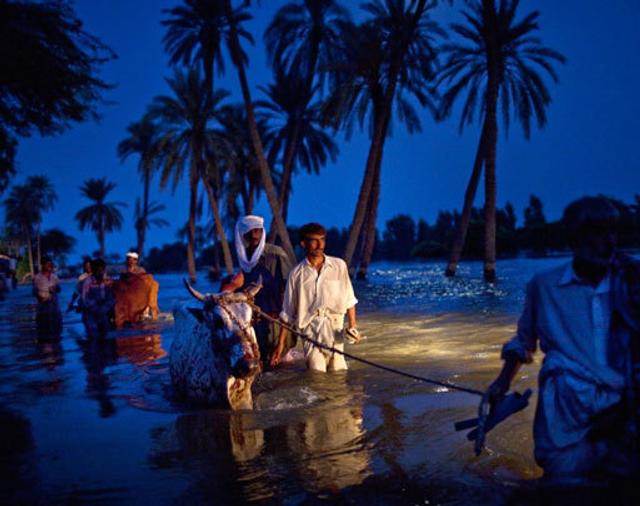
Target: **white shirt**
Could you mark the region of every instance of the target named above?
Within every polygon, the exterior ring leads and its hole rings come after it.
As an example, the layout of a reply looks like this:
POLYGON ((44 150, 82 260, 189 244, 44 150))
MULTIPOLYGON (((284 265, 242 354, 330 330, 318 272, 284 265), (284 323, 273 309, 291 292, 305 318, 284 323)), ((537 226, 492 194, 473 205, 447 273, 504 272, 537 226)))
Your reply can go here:
POLYGON ((608 276, 595 288, 577 277, 570 262, 569 264, 536 274, 528 285, 524 311, 519 320, 517 334, 503 348, 503 356, 514 352, 522 362, 531 362, 533 354, 539 345, 545 356, 539 375, 539 396, 534 427, 537 461, 544 461, 547 453, 576 443, 583 439, 589 430, 592 416, 619 402, 624 384, 624 375, 611 366, 610 340, 611 302, 611 282, 608 276))
POLYGON ((305 329, 314 318, 319 315, 330 314, 342 316, 358 302, 354 294, 346 263, 341 259, 325 255, 324 263, 319 271, 306 258, 295 266, 289 275, 285 291, 282 311, 279 316, 286 323, 293 323, 300 329, 305 329))
POLYGON ((50 289, 55 289, 59 282, 58 278, 53 272, 48 276, 41 272, 36 274, 33 280, 33 288, 34 294, 38 296, 42 300, 49 300, 52 296, 52 290, 50 289))

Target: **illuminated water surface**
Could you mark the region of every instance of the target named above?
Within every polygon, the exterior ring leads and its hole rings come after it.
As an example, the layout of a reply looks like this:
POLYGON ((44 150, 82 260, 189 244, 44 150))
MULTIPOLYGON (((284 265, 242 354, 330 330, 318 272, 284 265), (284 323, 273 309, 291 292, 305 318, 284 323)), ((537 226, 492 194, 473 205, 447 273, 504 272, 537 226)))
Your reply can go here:
MULTIPOLYGON (((87 342, 78 314, 65 314, 65 331, 60 343, 38 343, 33 329, 34 304, 28 287, 21 287, 0 304, 0 429, 10 437, 1 467, 10 503, 134 504, 235 504, 249 502, 308 504, 332 502, 379 504, 494 504, 508 501, 515 491, 525 489, 540 473, 532 458, 532 406, 508 420, 488 436, 486 452, 477 458, 464 433, 454 433, 453 422, 474 416, 479 398, 469 394, 449 391, 352 362, 348 373, 308 374, 301 363, 263 375, 254 386, 255 410, 237 413, 216 409, 188 409, 173 400, 168 372, 168 353, 172 339, 171 309, 175 301, 189 299, 177 275, 158 276, 163 321, 145 329, 128 330, 101 344, 87 342)), ((524 295, 524 285, 534 271, 566 261, 562 259, 534 260, 519 259, 499 263, 500 282, 493 286, 482 283, 480 263, 462 266, 458 279, 444 279, 441 264, 375 264, 368 282, 355 285, 359 303, 360 326, 368 338, 363 344, 347 348, 353 354, 418 375, 483 389, 499 371, 499 347, 513 333, 524 295)), ((523 369, 514 386, 519 390, 534 386, 538 364, 523 369)), ((73 286, 63 285, 62 306, 66 308, 73 286)), ((215 290, 201 279, 199 290, 215 290)))

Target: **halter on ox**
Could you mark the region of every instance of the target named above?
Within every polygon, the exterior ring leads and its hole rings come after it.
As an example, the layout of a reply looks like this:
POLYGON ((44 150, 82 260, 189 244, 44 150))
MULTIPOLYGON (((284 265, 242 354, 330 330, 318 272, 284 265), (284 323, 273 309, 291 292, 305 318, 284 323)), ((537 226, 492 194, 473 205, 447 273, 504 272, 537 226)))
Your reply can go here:
POLYGON ((204 305, 203 309, 189 308, 177 308, 178 329, 172 350, 170 366, 174 384, 188 399, 198 402, 226 404, 233 409, 252 409, 251 384, 260 370, 260 357, 252 321, 253 314, 252 300, 262 286, 256 283, 241 293, 203 294, 192 287, 185 281, 185 285, 190 294, 204 305))

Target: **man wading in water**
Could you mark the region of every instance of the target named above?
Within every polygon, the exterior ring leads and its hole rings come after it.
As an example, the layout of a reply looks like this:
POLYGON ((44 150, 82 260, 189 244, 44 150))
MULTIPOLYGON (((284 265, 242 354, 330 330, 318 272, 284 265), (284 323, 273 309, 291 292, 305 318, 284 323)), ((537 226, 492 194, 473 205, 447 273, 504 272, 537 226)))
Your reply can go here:
MULTIPOLYGON (((261 216, 247 215, 238 221, 235 228, 235 247, 241 271, 228 281, 223 283, 222 289, 226 291, 243 290, 253 283, 262 282, 262 289, 256 294, 255 302, 263 312, 276 319, 281 309, 284 291, 287 277, 291 269, 291 264, 285 251, 278 246, 267 243, 264 227, 264 220, 261 216)), ((254 326, 264 369, 269 365, 271 357, 276 349, 278 332, 276 325, 262 318, 254 326)), ((284 344, 284 353, 297 344, 294 337, 284 344)))
MULTIPOLYGON (((301 333, 322 344, 340 351, 344 351, 344 338, 343 331, 345 312, 348 319, 348 327, 347 331, 354 342, 359 342, 361 338, 357 330, 355 304, 357 303, 349 276, 346 263, 341 259, 324 254, 326 235, 325 227, 317 223, 309 223, 300 228, 300 243, 306 252, 305 259, 294 267, 289 276, 285 291, 283 307, 280 317, 283 322, 295 326, 301 333)), ((312 370, 324 372, 328 370, 346 370, 347 365, 343 355, 325 350, 306 341, 303 345, 307 368, 312 370)), ((272 360, 272 365, 277 364, 281 358, 288 330, 281 328, 279 338, 278 348, 272 360)))
POLYGON ((524 310, 518 324, 517 334, 503 346, 504 367, 487 392, 494 403, 505 395, 515 374, 523 363, 530 363, 538 344, 545 355, 539 375, 539 395, 534 424, 535 459, 544 470, 544 479, 550 483, 588 485, 611 479, 638 475, 640 458, 638 443, 638 377, 640 362, 640 268, 638 262, 616 251, 618 212, 605 198, 585 197, 567 206, 563 217, 573 254, 572 262, 535 275, 528 285, 524 310))

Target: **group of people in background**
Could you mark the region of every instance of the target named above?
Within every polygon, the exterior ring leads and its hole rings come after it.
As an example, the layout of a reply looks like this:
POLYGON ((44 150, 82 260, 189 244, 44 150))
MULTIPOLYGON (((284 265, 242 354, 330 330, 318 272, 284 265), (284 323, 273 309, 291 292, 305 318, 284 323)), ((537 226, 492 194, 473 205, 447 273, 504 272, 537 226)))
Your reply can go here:
MULTIPOLYGON (((113 326, 114 316, 115 297, 113 289, 114 281, 107 273, 107 263, 101 258, 85 258, 83 262, 83 271, 78 278, 71 300, 67 308, 67 312, 75 311, 81 314, 88 338, 103 338, 113 326)), ((53 261, 49 257, 44 257, 39 271, 33 278, 33 293, 37 300, 36 321, 37 330, 39 335, 53 337, 60 335, 62 328, 62 314, 57 296, 61 290, 59 280, 54 271, 55 267, 53 261)), ((128 280, 133 276, 146 274, 145 269, 138 264, 139 258, 137 252, 129 251, 126 256, 126 266, 120 273, 120 280, 128 280)), ((150 310, 144 316, 151 316, 150 310)))

